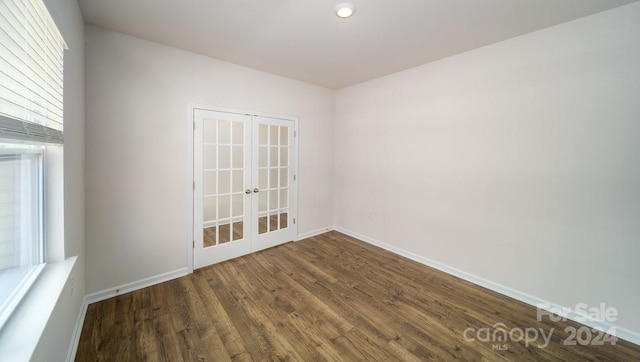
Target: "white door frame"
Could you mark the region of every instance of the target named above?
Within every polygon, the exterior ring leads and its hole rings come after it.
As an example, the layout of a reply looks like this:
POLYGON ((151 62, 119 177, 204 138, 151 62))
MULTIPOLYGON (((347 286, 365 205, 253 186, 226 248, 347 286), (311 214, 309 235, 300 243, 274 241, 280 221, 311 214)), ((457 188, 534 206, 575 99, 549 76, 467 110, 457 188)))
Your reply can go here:
POLYGON ((194 200, 193 194, 194 192, 194 147, 195 143, 194 136, 194 118, 196 110, 200 110, 240 114, 286 120, 294 122, 293 158, 291 161, 291 166, 293 170, 294 180, 292 187, 293 200, 290 200, 292 218, 293 222, 291 226, 294 231, 294 242, 298 239, 298 167, 298 118, 267 113, 243 110, 224 107, 198 104, 188 104, 188 146, 187 150, 188 154, 188 183, 187 188, 189 197, 187 207, 188 225, 187 256, 189 273, 193 272, 194 268, 194 200))

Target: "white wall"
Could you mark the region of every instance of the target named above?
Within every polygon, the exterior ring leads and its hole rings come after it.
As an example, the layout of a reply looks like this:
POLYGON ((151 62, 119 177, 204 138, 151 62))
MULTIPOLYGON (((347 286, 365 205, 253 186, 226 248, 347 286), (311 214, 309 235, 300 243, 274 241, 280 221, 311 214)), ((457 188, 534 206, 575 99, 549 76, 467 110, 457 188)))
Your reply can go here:
POLYGON ((86 172, 87 292, 93 293, 187 267, 187 246, 190 240, 188 206, 190 196, 187 158, 190 127, 187 114, 189 102, 299 117, 299 232, 303 233, 332 225, 334 91, 257 71, 95 27, 86 27, 86 172))
POLYGON ((640 105, 640 2, 455 56, 338 91, 336 97, 335 209, 337 226, 548 301, 571 307, 581 302, 596 307, 601 301, 619 310, 618 325, 640 333, 640 290, 637 286, 640 275, 640 105), (373 218, 366 217, 370 208, 373 218))

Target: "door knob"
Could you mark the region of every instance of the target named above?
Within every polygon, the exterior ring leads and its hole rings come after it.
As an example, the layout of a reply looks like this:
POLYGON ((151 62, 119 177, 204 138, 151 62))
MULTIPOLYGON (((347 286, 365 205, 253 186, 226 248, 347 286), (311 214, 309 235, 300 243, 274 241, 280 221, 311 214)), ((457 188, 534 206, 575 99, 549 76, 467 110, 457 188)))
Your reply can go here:
POLYGON ((246 189, 245 192, 247 195, 251 194, 251 190, 250 189, 246 189))
POLYGON ((258 193, 259 191, 259 189, 258 188, 254 188, 253 191, 254 193, 258 193))

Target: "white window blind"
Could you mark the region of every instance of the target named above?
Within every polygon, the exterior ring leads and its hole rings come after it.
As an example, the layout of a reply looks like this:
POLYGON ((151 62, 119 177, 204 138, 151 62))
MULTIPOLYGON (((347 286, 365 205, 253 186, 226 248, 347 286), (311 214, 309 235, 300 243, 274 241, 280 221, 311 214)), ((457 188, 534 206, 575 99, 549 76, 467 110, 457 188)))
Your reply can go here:
POLYGON ((63 53, 66 46, 61 35, 42 0, 1 0, 0 5, 0 137, 51 143, 63 143, 63 53))

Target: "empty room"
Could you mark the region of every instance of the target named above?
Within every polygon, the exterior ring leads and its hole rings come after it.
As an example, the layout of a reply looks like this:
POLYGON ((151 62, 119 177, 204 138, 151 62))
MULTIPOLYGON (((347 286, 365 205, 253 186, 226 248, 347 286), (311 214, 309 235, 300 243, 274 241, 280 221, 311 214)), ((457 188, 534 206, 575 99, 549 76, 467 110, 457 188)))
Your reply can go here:
POLYGON ((441 360, 572 361, 577 360, 640 361, 640 1, 632 0, 111 0, 1 0, 0 13, 0 361, 420 361, 441 360))

